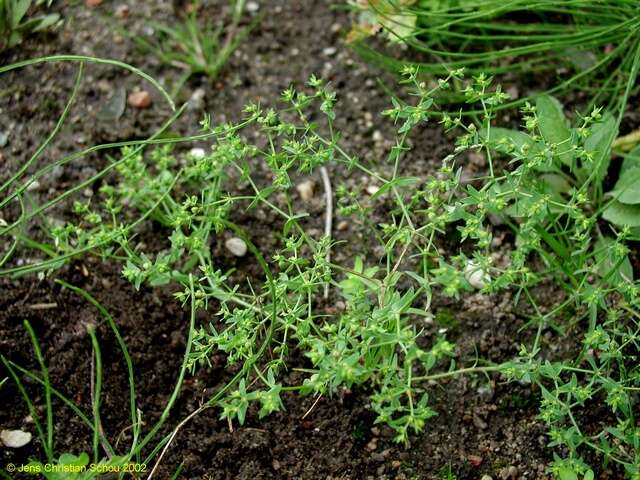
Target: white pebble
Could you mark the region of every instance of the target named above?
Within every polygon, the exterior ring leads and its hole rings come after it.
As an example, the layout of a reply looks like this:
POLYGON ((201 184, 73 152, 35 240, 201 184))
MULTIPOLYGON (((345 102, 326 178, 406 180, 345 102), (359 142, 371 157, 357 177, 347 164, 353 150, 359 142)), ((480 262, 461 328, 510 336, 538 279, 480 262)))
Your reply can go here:
POLYGON ((18 430, 2 430, 0 433, 0 440, 6 447, 11 448, 20 448, 26 445, 31 441, 32 437, 31 433, 18 430))
POLYGON ((254 1, 250 1, 246 3, 246 10, 249 12, 254 13, 258 11, 260 7, 259 3, 254 1))
POLYGON ((236 237, 229 238, 231 239, 226 240, 225 245, 228 250, 234 255, 240 257, 244 256, 247 252, 247 246, 245 242, 240 238, 236 237))
POLYGON ((302 200, 306 202, 311 200, 314 195, 314 189, 315 185, 313 181, 309 180, 302 182, 296 186, 296 190, 297 190, 302 200))
POLYGON ((40 185, 39 181, 35 180, 28 185, 26 189, 28 191, 34 191, 39 189, 40 187, 40 185))
POLYGON ((327 47, 322 50, 322 53, 327 56, 333 56, 337 52, 337 48, 333 47, 327 47))
POLYGON ((189 155, 195 159, 201 159, 205 157, 206 153, 204 149, 199 147, 195 147, 190 150, 189 155))
POLYGON ((472 261, 469 261, 465 269, 465 277, 471 286, 477 289, 483 289, 490 280, 489 275, 483 271, 481 267, 472 261))
POLYGON ((368 186, 367 186, 366 190, 369 195, 373 195, 377 193, 379 191, 379 187, 375 185, 370 185, 368 186))

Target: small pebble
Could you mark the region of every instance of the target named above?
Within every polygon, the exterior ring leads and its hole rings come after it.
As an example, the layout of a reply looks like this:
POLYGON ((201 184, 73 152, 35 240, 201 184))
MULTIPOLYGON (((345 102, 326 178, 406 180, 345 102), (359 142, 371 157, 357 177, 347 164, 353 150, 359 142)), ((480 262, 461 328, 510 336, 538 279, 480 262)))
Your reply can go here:
POLYGON ((315 185, 313 181, 309 180, 297 184, 296 189, 303 201, 308 202, 313 198, 315 185))
POLYGON ((4 147, 7 145, 8 141, 8 134, 0 131, 0 148, 4 147))
POLYGON ((513 85, 506 90, 506 92, 509 96, 511 100, 515 100, 519 98, 519 90, 517 86, 513 85))
POLYGON ((134 108, 145 109, 150 107, 152 103, 152 99, 150 94, 146 91, 142 90, 138 90, 140 91, 135 91, 130 93, 128 97, 128 104, 134 108))
POLYGON ((378 439, 374 438, 369 442, 367 443, 366 448, 370 451, 375 451, 377 448, 377 440, 378 439))
POLYGON ((250 1, 246 3, 246 7, 245 7, 247 11, 253 13, 257 12, 260 8, 260 5, 255 1, 250 1))
POLYGON ((85 0, 85 6, 92 8, 96 7, 102 4, 102 0, 85 0))
POLYGON ((470 464, 476 467, 480 466, 483 460, 482 457, 475 455, 468 455, 467 458, 470 464))
POLYGON ((514 466, 508 466, 510 467, 506 467, 501 470, 499 475, 501 480, 517 480, 518 473, 518 469, 514 466))
POLYGON ((31 433, 18 430, 2 430, 0 433, 0 440, 5 447, 12 448, 20 448, 26 445, 31 441, 32 437, 31 433))
POLYGON ((194 111, 202 110, 204 107, 205 90, 202 88, 196 88, 193 92, 188 102, 187 109, 194 111))
POLYGON ((40 187, 40 185, 39 181, 35 180, 28 185, 26 189, 28 191, 34 191, 39 189, 40 187))
POLYGON ((485 287, 488 282, 490 281, 490 277, 477 265, 473 261, 469 261, 465 269, 465 277, 471 286, 477 289, 481 289, 485 287))
POLYGON ((349 223, 348 222, 343 220, 338 223, 336 228, 340 231, 344 231, 348 229, 349 225, 349 223))
POLYGON ((197 159, 201 159, 205 157, 206 153, 204 149, 199 147, 193 147, 189 152, 189 154, 192 158, 197 159))
POLYGON ((382 133, 378 130, 375 130, 372 135, 373 141, 377 143, 381 142, 383 141, 383 137, 382 133))
POLYGON ((373 195, 377 193, 379 191, 379 187, 375 185, 370 185, 368 186, 367 186, 366 190, 369 195, 373 195))
POLYGON ((493 478, 491 476, 487 475, 483 475, 481 478, 481 480, 493 480, 493 478))
POLYGON ((130 10, 129 6, 126 4, 121 4, 116 7, 115 12, 115 16, 118 18, 125 18, 129 16, 130 10))
POLYGON ((233 238, 227 239, 225 243, 226 248, 234 255, 239 257, 243 257, 247 252, 247 246, 245 242, 240 238, 236 237, 231 237, 233 238))
POLYGON ((469 154, 469 158, 470 162, 476 166, 481 167, 485 165, 486 164, 486 160, 485 156, 482 152, 476 151, 471 151, 469 154))
POLYGON ((488 426, 488 424, 481 418, 476 414, 474 412, 473 418, 473 422, 474 426, 480 430, 485 430, 488 426))
POLYGON ((337 52, 337 48, 333 47, 327 47, 322 50, 322 53, 326 56, 333 56, 337 52))

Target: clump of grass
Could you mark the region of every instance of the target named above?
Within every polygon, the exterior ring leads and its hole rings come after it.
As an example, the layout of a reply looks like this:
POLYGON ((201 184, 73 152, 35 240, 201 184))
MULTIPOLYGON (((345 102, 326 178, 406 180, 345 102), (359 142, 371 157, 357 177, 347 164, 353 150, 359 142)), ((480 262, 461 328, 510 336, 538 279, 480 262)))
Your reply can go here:
POLYGON ((216 25, 209 23, 203 23, 200 19, 203 13, 200 1, 195 0, 190 4, 189 12, 184 20, 174 25, 170 25, 153 22, 149 24, 155 31, 150 39, 143 36, 135 36, 134 40, 143 50, 156 56, 162 63, 181 70, 183 74, 172 89, 175 95, 183 85, 192 75, 203 74, 212 80, 216 79, 231 55, 238 45, 248 34, 255 25, 259 18, 246 27, 239 28, 240 21, 242 20, 245 6, 245 0, 231 0, 231 6, 232 14, 229 22, 216 25))
MULTIPOLYGON (((431 76, 440 76, 451 70, 464 67, 469 74, 503 75, 509 73, 543 79, 555 79, 545 93, 563 95, 570 91, 588 93, 591 107, 617 101, 626 86, 635 53, 640 47, 640 7, 635 0, 582 0, 569 2, 516 0, 507 2, 495 0, 448 0, 434 1, 390 0, 363 0, 352 3, 360 18, 349 38, 365 59, 378 63, 394 71, 409 63, 417 67, 421 73, 431 76), (381 30, 393 42, 406 44, 412 53, 391 53, 375 47, 365 38, 381 30)), ((521 105, 530 98, 521 98, 504 106, 521 105)), ((449 99, 456 102, 464 99, 453 94, 449 99)))
POLYGON ((21 43, 24 37, 29 34, 45 30, 55 25, 60 21, 60 17, 57 13, 53 13, 44 15, 34 15, 29 13, 31 9, 46 3, 48 8, 54 0, 0 0, 0 51, 13 47, 21 43))

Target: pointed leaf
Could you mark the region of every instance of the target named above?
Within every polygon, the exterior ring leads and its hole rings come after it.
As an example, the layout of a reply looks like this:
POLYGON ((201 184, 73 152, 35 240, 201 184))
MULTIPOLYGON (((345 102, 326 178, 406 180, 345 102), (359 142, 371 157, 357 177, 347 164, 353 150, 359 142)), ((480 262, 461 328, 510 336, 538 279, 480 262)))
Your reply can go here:
POLYGON ((543 138, 546 142, 558 145, 557 150, 558 157, 563 164, 568 166, 572 165, 573 154, 570 143, 571 133, 567 126, 566 121, 561 104, 553 97, 546 95, 538 98, 536 104, 539 123, 539 128, 543 138))
POLYGON ((19 27, 22 20, 30 6, 32 0, 17 0, 17 1, 9 3, 11 12, 11 24, 13 30, 19 27))
POLYGON ((611 154, 611 146, 617 135, 616 121, 612 115, 606 114, 602 121, 593 126, 592 133, 585 141, 585 150, 593 153, 593 157, 594 165, 597 170, 596 174, 598 182, 602 182, 607 173, 610 162, 611 154))
POLYGON ((611 249, 611 245, 615 243, 614 239, 607 237, 600 237, 595 245, 595 254, 599 276, 608 277, 609 282, 613 284, 623 281, 633 280, 633 269, 627 255, 619 265, 612 254, 611 249), (611 275, 611 270, 615 268, 616 271, 611 275))

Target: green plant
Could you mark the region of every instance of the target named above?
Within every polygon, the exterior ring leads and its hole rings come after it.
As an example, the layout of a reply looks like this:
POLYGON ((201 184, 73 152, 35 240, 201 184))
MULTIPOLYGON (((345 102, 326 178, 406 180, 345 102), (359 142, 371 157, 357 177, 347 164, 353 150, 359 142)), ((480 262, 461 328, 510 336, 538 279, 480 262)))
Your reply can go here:
POLYGON ((58 23, 61 17, 56 13, 29 17, 28 13, 32 5, 38 6, 46 3, 49 7, 53 0, 12 0, 0 0, 0 50, 13 47, 19 44, 25 35, 35 32, 42 31, 58 23))
MULTIPOLYGON (((505 75, 511 73, 543 79, 551 77, 557 80, 546 87, 549 94, 563 94, 569 91, 588 93, 590 107, 615 102, 625 89, 635 53, 640 47, 640 8, 635 0, 583 0, 559 3, 552 0, 544 0, 533 3, 523 0, 505 2, 500 0, 349 0, 359 18, 348 38, 363 58, 397 72, 409 62, 419 68, 421 73, 430 76, 444 75, 447 71, 464 67, 469 74, 505 75), (409 55, 397 49, 385 50, 366 41, 367 37, 381 31, 395 43, 405 43, 409 48, 409 55)), ((522 104, 532 98, 524 97, 505 104, 502 108, 522 104)), ((457 102, 465 100, 457 95, 449 95, 446 101, 457 102)))
MULTIPOLYGON (((0 275, 48 272, 88 253, 122 263, 122 273, 136 288, 173 283, 180 288, 175 298, 191 308, 190 331, 178 386, 185 372, 206 365, 214 352, 223 352, 236 375, 157 444, 152 453, 160 460, 183 424, 206 409, 218 407, 224 420, 243 424, 253 403, 261 417, 282 409, 281 395, 286 391, 327 397, 356 386, 368 392, 376 420, 396 430, 395 441, 406 443, 436 413, 429 405, 429 382, 465 374, 501 374, 506 380, 535 383, 542 393, 540 419, 548 424, 551 446, 561 453, 550 468, 559 478, 590 477, 584 454, 589 451, 625 470, 628 478, 639 478, 640 436, 635 417, 640 380, 637 356, 640 328, 640 286, 628 266, 629 241, 638 239, 628 226, 617 229, 602 219, 612 201, 603 187, 620 118, 608 117, 595 108, 570 128, 557 101, 547 96, 523 107, 524 129, 516 132, 495 127, 495 113, 508 98, 485 74, 465 80, 461 70, 454 71, 431 88, 421 81, 418 69, 409 65, 402 74, 414 101, 392 100, 392 107, 382 113, 397 125, 397 143, 390 149, 385 175, 344 151, 335 127, 335 95, 326 83, 312 76, 306 92, 288 88, 282 95, 286 107, 276 110, 248 104, 241 122, 213 126, 205 116, 200 136, 128 142, 106 169, 86 182, 104 178, 97 198, 72 202, 77 219, 58 226, 42 218, 39 231, 53 240, 45 246, 14 233, 56 203, 68 200, 85 185, 79 185, 60 197, 23 213, 0 232, 48 256, 39 263, 6 267, 0 275), (528 303, 533 338, 515 358, 502 364, 460 366, 455 346, 444 337, 426 337, 433 295, 457 297, 475 289, 486 295, 512 290, 518 302, 528 303), (337 215, 356 218, 370 227, 370 241, 381 244, 382 258, 366 261, 357 253, 341 264, 330 261, 329 251, 338 247, 328 235, 310 236, 306 216, 295 200, 293 177, 312 173, 322 167, 359 170, 381 187, 367 198, 343 184, 337 188, 337 215), (435 116, 448 130, 457 132, 456 146, 437 172, 424 177, 405 176, 402 171, 410 133, 435 116), (234 213, 257 208, 267 210, 276 241, 267 253, 260 250, 259 239, 234 221, 234 213), (435 112, 434 97, 462 81, 469 108, 482 112, 471 121, 435 112), (220 245, 233 236, 254 258, 260 273, 237 281, 220 245), (576 356, 553 358, 547 354, 545 333, 555 330, 575 339, 576 356), (163 230, 167 248, 155 252, 137 241, 138 227, 152 220, 163 230), (479 151, 486 157, 486 170, 480 177, 463 180, 466 154, 479 151), (492 238, 499 222, 517 237, 511 251, 497 251, 492 238), (549 306, 535 300, 535 287, 552 284, 560 294, 558 302, 549 306), (180 152, 173 145, 206 138, 212 145, 210 152, 180 152), (344 310, 325 310, 322 300, 326 284, 345 304, 344 310), (293 366, 305 377, 300 384, 285 385, 283 371, 293 366), (596 404, 605 413, 586 429, 583 414, 596 404), (251 175, 260 161, 273 179, 267 183, 251 175), (457 230, 459 243, 452 248, 445 243, 448 229, 457 230), (303 365, 291 365, 293 348, 309 360, 303 365), (207 312, 209 325, 195 326, 196 312, 207 312)), ((621 113, 637 78, 640 55, 636 55, 630 78, 620 104, 621 113)), ((38 172, 13 191, 23 192, 38 172)))
MULTIPOLYGON (((260 403, 262 416, 281 408, 280 393, 288 389, 316 395, 333 395, 341 388, 359 384, 373 385, 372 406, 380 418, 398 431, 397 441, 407 441, 410 430, 418 432, 434 412, 427 406, 428 396, 413 384, 414 370, 419 367, 424 375, 453 353, 453 345, 441 338, 428 351, 416 346, 417 328, 408 321, 410 316, 427 315, 431 287, 412 272, 398 270, 406 253, 396 257, 395 246, 403 237, 389 238, 387 268, 367 267, 356 257, 354 266, 334 266, 327 261, 331 238, 311 238, 300 223, 305 216, 292 210, 290 171, 311 172, 340 155, 343 163, 366 170, 340 149, 332 127, 334 95, 319 79, 312 78, 309 83, 314 90, 311 95, 289 89, 282 95, 290 107, 280 113, 250 105, 246 109, 247 118, 239 124, 211 127, 206 118, 202 125, 215 142, 211 154, 176 157, 169 145, 153 150, 148 158, 132 147, 123 150, 121 159, 112 161, 120 176, 116 182, 102 185, 103 205, 75 204, 74 209, 83 221, 50 229, 58 253, 68 259, 78 251, 95 250, 106 259, 115 255, 126 257, 123 274, 138 289, 143 282, 156 286, 176 281, 186 289, 176 296, 185 304, 192 297, 187 286, 191 274, 198 272, 194 302, 199 310, 218 303, 219 319, 196 331, 188 365, 192 368, 207 362, 213 350, 226 352, 229 364, 243 366, 232 385, 238 389, 216 401, 222 408, 222 417, 244 423, 249 403, 260 403), (228 284, 229 275, 218 268, 210 243, 224 238, 225 231, 242 239, 264 272, 263 287, 228 284), (282 219, 282 247, 270 253, 270 266, 245 232, 228 217, 241 207, 265 206, 282 219), (123 204, 132 206, 166 227, 170 248, 159 255, 141 251, 133 242, 120 211, 123 204), (311 363, 303 385, 285 387, 276 381, 287 362, 290 343, 303 350, 311 363), (347 310, 332 321, 313 309, 314 299, 329 281, 347 301, 347 310), (256 156, 264 161, 275 177, 272 185, 259 187, 251 175, 248 159, 256 156), (329 138, 322 136, 306 118, 315 103, 328 121, 329 138), (265 150, 244 141, 239 132, 250 127, 258 128, 270 146, 265 150), (418 280, 417 287, 401 292, 395 287, 402 278, 418 280), (332 281, 332 269, 343 272, 344 280, 332 281), (241 180, 246 192, 229 191, 241 180), (275 194, 285 194, 286 202, 276 202, 275 194), (272 358, 262 358, 268 348, 272 358)), ((404 128, 404 138, 411 127, 427 117, 431 94, 427 91, 404 128)), ((414 182, 400 178, 387 182, 379 193, 398 191, 414 182)))
POLYGON ((445 467, 442 468, 440 472, 440 478, 444 480, 457 480, 457 477, 452 468, 451 464, 450 464, 445 467))
POLYGON ((203 25, 199 19, 202 14, 200 0, 193 0, 190 6, 190 11, 184 21, 174 26, 167 25, 151 22, 154 31, 152 38, 148 39, 143 36, 133 36, 134 40, 146 51, 155 54, 161 62, 184 71, 183 75, 177 82, 173 89, 174 94, 178 92, 183 84, 194 74, 204 74, 212 80, 216 79, 227 61, 240 42, 247 36, 258 20, 253 21, 249 26, 239 29, 239 25, 245 8, 245 0, 231 0, 232 18, 228 24, 212 25, 208 23, 203 25))

